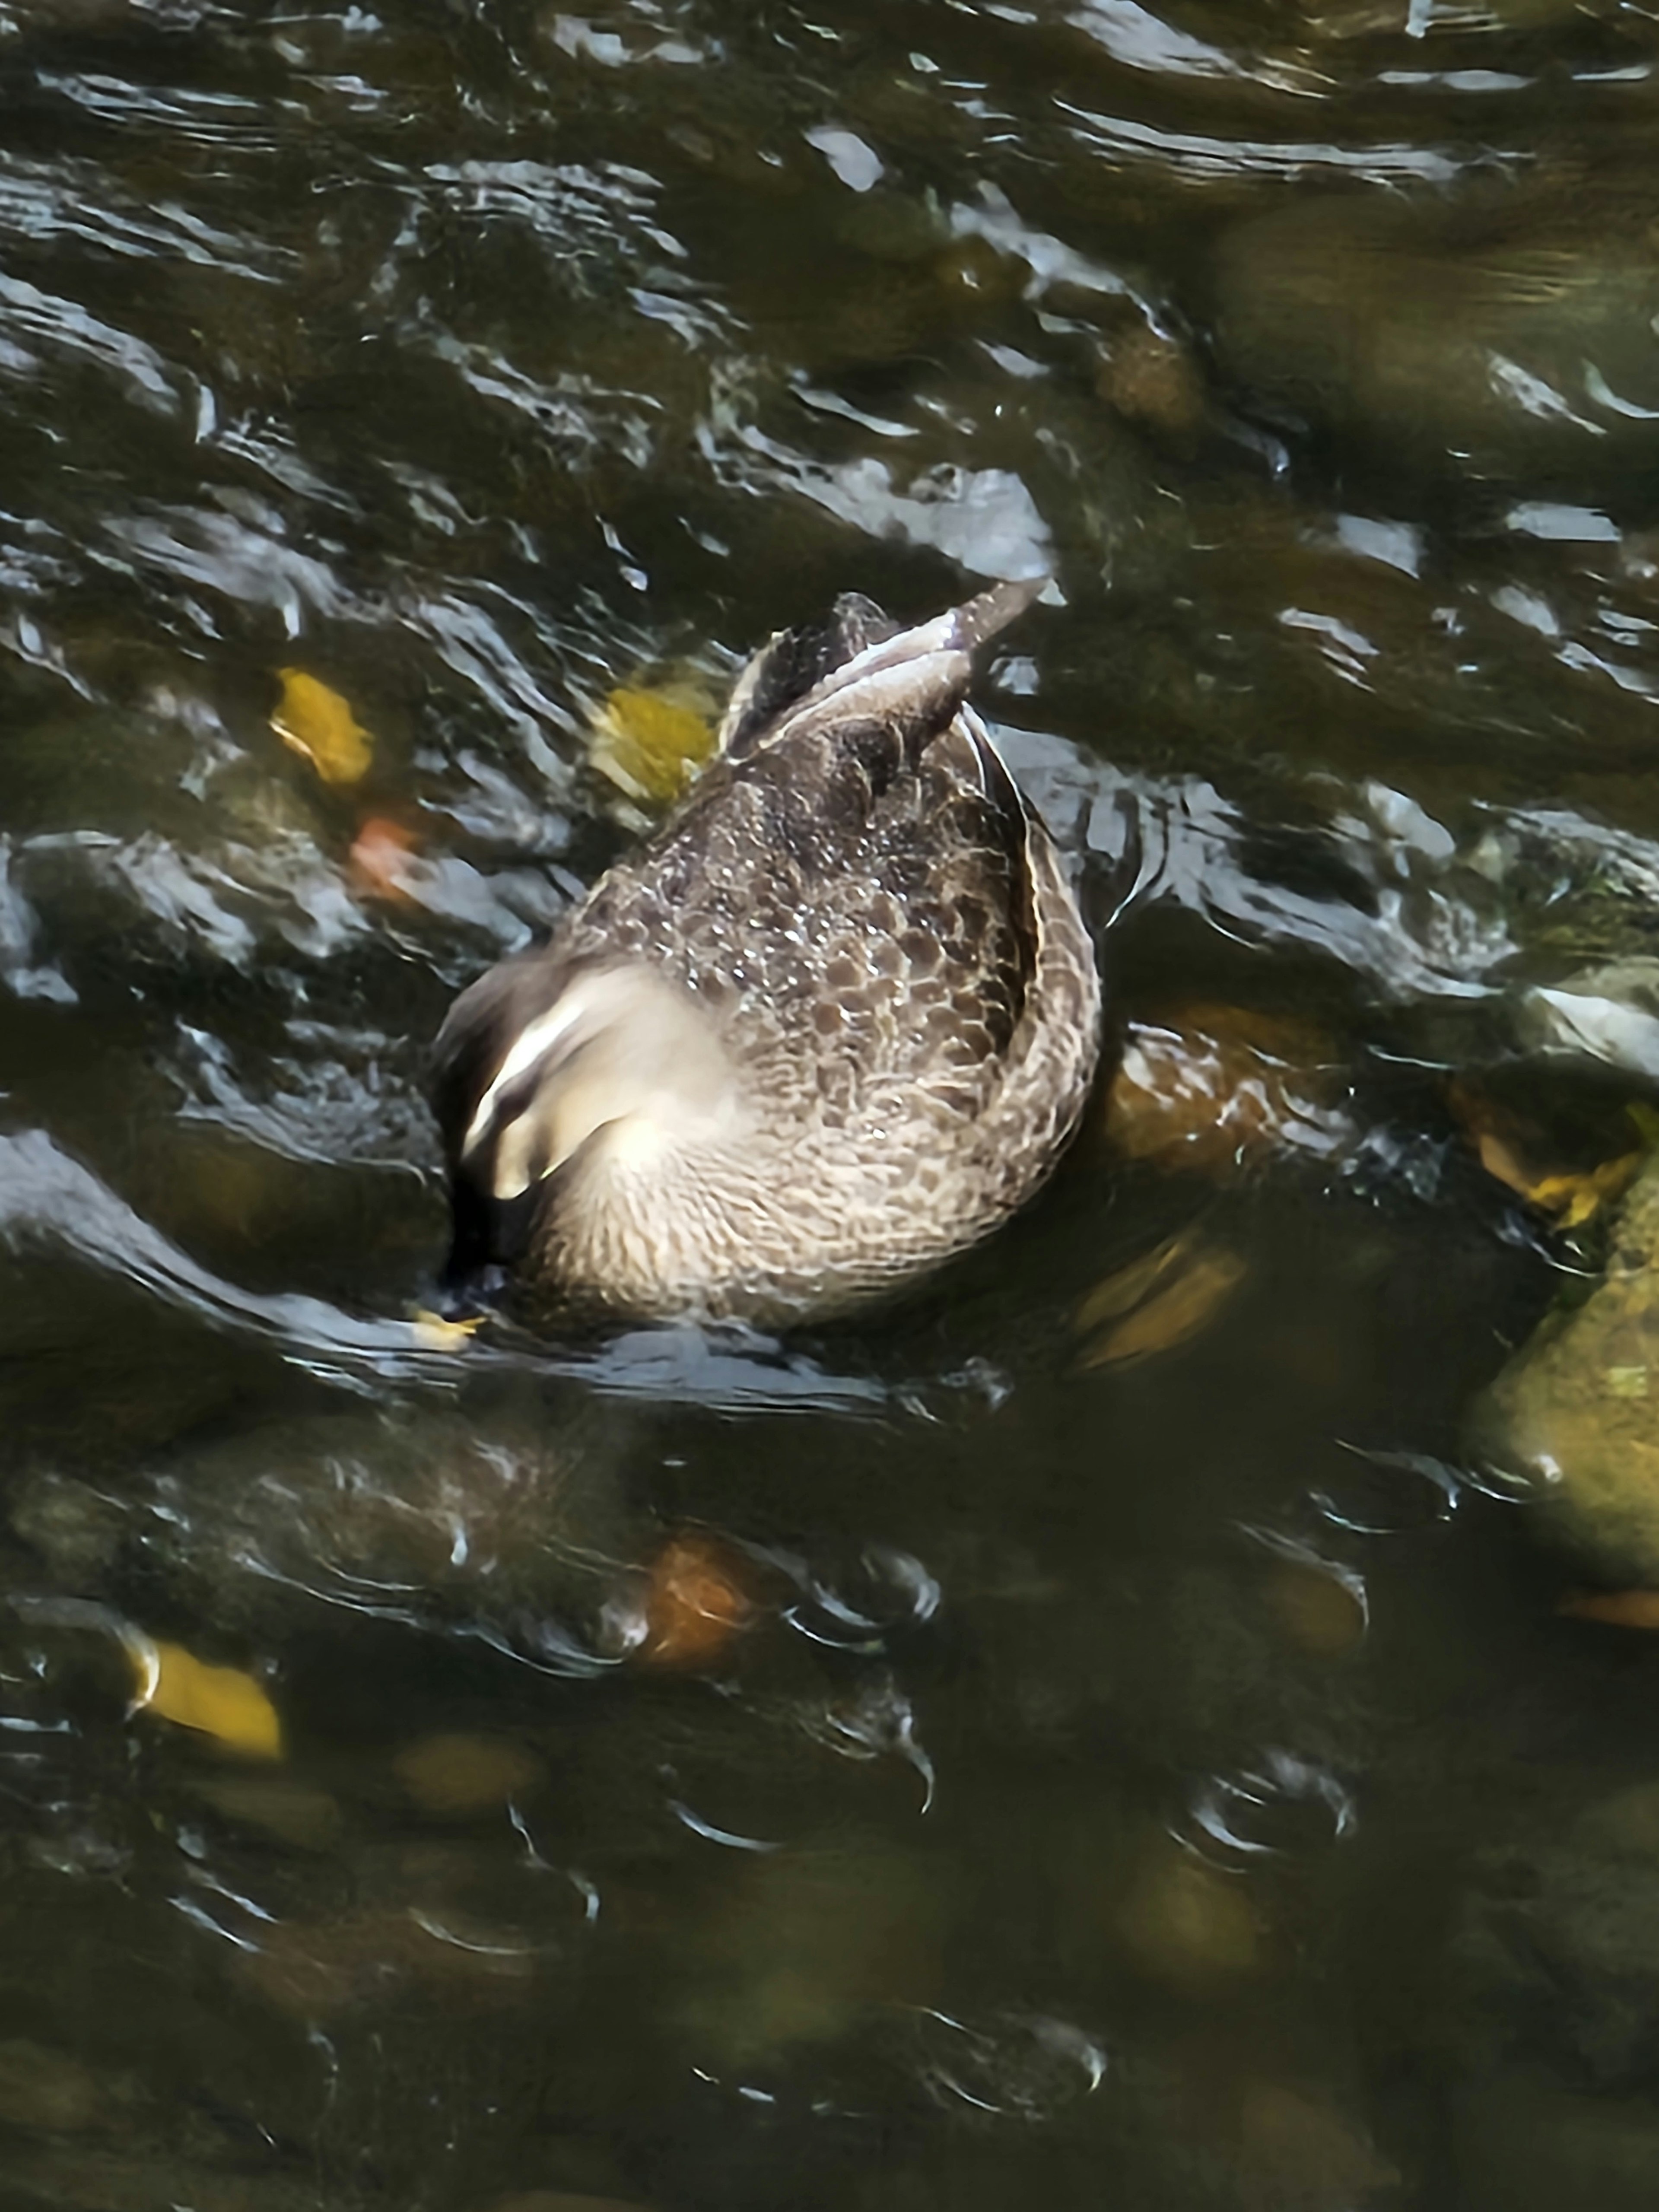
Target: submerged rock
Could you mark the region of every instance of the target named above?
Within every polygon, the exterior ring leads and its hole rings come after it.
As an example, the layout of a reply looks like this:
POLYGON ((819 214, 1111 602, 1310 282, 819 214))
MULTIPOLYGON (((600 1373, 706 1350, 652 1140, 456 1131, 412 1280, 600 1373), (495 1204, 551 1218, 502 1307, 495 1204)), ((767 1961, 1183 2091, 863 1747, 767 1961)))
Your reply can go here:
POLYGON ((1405 36, 1443 42, 1487 35, 1499 38, 1547 29, 1588 14, 1583 0, 1302 0, 1297 11, 1305 20, 1310 33, 1322 42, 1405 36))
POLYGON ((1213 268, 1213 341, 1223 366, 1254 401, 1285 420, 1374 447, 1379 466, 1489 482, 1539 493, 1651 507, 1659 499, 1659 264, 1653 249, 1655 194, 1636 185, 1477 197, 1461 203, 1353 196, 1304 200, 1240 224, 1222 237, 1213 268))
POLYGON ((196 1619, 258 1640, 278 1635, 323 1608, 433 1629, 465 1626, 495 1643, 532 1650, 543 1664, 581 1674, 608 1663, 591 1649, 600 1611, 627 1558, 630 1533, 611 1450, 579 1419, 553 1424, 533 1394, 485 1434, 466 1416, 430 1410, 331 1414, 270 1424, 185 1451, 115 1490, 43 1469, 18 1484, 10 1505, 12 1528, 65 1584, 121 1602, 131 1588, 160 1586, 196 1619))
POLYGON ((21 2037, 0 2041, 0 2121, 8 2127, 49 2136, 120 2132, 129 2126, 137 2093, 125 2075, 108 2080, 64 2051, 21 2037))
POLYGON ((1524 1821, 1511 1837, 1477 1855, 1453 1932, 1449 1960, 1452 2127, 1468 2204, 1482 2212, 1531 2212, 1579 2202, 1616 2212, 1651 2205, 1659 2193, 1659 2106, 1652 2100, 1652 2021, 1659 1962, 1659 1790, 1646 1782, 1597 1796, 1570 1816, 1524 1821))
POLYGON ((733 1868, 682 1954, 684 1978, 669 1999, 677 2029, 699 2051, 699 2063, 726 2068, 779 2068, 801 2051, 857 2051, 899 2007, 927 2006, 939 1991, 949 1903, 921 1856, 842 1833, 832 1841, 771 1856, 762 1853, 733 1868))
POLYGON ((1636 1182, 1615 1219, 1603 1279, 1586 1300, 1552 1313, 1506 1367, 1475 1409, 1470 1438, 1478 1456, 1524 1483, 1551 1521, 1612 1574, 1659 1582, 1659 1162, 1653 1162, 1636 1182))
POLYGON ((1094 381, 1097 395, 1122 417, 1152 432, 1182 458, 1192 455, 1208 413, 1207 396, 1200 372, 1189 347, 1178 337, 1138 314, 1121 317, 1103 334, 1095 367, 1094 381))
POLYGON ((1381 2191, 1393 2191, 1402 2179, 1398 2171, 1379 2154, 1361 2125, 1326 2094, 1266 2078, 1247 2084, 1240 2099, 1238 2160, 1243 2201, 1249 2212, 1325 2212, 1375 2201, 1381 2191))
POLYGON ((1261 1971, 1267 1949, 1267 1931, 1252 1896, 1236 1880, 1209 1865, 1169 1836, 1150 1837, 1121 1905, 1118 1935, 1132 1962, 1151 1979, 1183 1991, 1204 1990, 1261 1971))
POLYGON ((1565 2203, 1595 2204, 1598 2212, 1646 2212, 1659 2197, 1659 2111, 1648 2100, 1579 2094, 1542 2081, 1531 2070, 1519 2069, 1494 2081, 1467 2088, 1454 2100, 1454 2141, 1460 2172, 1467 2177, 1468 2212, 1555 2212, 1565 2203))
POLYGON ((1553 986, 1536 986, 1525 994, 1519 1006, 1517 1027, 1523 1040, 1544 1054, 1595 1061, 1650 1078, 1659 1078, 1659 958, 1637 955, 1572 974, 1553 986))

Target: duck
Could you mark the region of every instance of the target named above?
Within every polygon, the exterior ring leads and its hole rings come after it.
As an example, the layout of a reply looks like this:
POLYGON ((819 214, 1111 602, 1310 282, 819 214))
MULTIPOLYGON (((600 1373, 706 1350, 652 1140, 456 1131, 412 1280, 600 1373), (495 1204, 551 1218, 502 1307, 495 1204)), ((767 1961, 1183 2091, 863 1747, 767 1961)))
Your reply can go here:
POLYGON ((507 1291, 533 1322, 580 1314, 635 1322, 695 1318, 773 1329, 840 1314, 900 1289, 1004 1224, 1048 1179, 1081 1121, 1100 1051, 1101 994, 1094 948, 1054 843, 968 700, 975 654, 1040 595, 1042 581, 999 585, 918 626, 901 629, 863 594, 843 593, 823 618, 773 635, 737 680, 708 765, 668 820, 602 875, 542 945, 493 967, 455 1000, 433 1048, 431 1096, 448 1167, 453 1231, 446 1282, 507 1291))

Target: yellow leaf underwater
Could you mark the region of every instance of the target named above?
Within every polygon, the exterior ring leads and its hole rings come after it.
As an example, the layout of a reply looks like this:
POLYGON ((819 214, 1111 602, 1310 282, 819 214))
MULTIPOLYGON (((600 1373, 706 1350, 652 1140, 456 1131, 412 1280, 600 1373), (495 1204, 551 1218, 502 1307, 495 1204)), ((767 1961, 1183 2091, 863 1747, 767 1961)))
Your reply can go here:
POLYGON ((359 783, 373 764, 373 740, 357 722, 348 702, 320 680, 297 668, 289 667, 278 671, 283 694, 270 717, 271 726, 286 744, 309 762, 325 782, 339 787, 359 783))
POLYGON ((701 710, 700 696, 686 686, 667 685, 659 688, 622 687, 611 691, 594 721, 590 752, 591 764, 636 803, 649 805, 666 805, 677 798, 713 749, 714 732, 709 718, 701 710))
POLYGON ((1605 1201, 1621 1196, 1642 1166, 1642 1154, 1634 1152, 1607 1162, 1585 1173, 1559 1175, 1540 1178, 1523 1194, 1542 1209, 1554 1214, 1560 1226, 1569 1229, 1578 1227, 1592 1217, 1605 1201))
POLYGON ((147 1710, 178 1724, 212 1736, 228 1749, 249 1757, 274 1759, 283 1755, 280 1718, 265 1692, 253 1677, 238 1669, 207 1665, 178 1645, 153 1640, 131 1630, 123 1637, 138 1678, 134 1708, 147 1710))
POLYGON ((1607 1201, 1622 1195, 1643 1164, 1642 1151, 1629 1152, 1582 1172, 1537 1173, 1527 1156, 1535 1136, 1509 1113, 1467 1082, 1454 1085, 1450 1099, 1454 1113, 1474 1140, 1483 1170, 1552 1219, 1558 1227, 1570 1230, 1583 1225, 1607 1201))
POLYGON ((483 1312, 453 1320, 425 1309, 419 1309, 412 1315, 410 1325, 416 1339, 423 1348, 439 1351, 462 1351, 488 1317, 483 1312))

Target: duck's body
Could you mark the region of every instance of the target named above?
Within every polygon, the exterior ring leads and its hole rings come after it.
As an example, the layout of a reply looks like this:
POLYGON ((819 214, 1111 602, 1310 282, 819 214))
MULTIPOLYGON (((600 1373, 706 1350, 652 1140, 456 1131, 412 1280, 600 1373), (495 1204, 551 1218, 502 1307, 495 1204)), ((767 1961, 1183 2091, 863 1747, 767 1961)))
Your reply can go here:
POLYGON ((435 1098, 454 1177, 458 1269, 501 1258, 552 1302, 638 1316, 692 1312, 774 1323, 842 1309, 957 1252, 1003 1222, 1046 1177, 1078 1123, 1098 1053, 1099 998, 1092 949, 1053 847, 965 700, 971 649, 1029 604, 1032 588, 1003 586, 922 628, 896 635, 868 600, 844 598, 822 629, 775 638, 740 679, 714 762, 663 830, 606 873, 543 949, 495 969, 459 998, 438 1039, 435 1098))

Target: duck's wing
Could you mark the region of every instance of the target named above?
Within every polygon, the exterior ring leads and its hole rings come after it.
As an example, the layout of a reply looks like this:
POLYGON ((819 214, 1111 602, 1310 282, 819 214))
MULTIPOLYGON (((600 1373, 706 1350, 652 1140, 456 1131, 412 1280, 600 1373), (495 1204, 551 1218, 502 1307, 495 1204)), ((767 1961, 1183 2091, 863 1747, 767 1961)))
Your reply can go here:
POLYGON ((1047 579, 999 585, 923 624, 897 630, 872 602, 859 594, 843 594, 823 623, 776 635, 750 661, 738 681, 720 734, 720 750, 733 759, 841 720, 947 723, 951 714, 936 715, 934 706, 952 693, 959 706, 971 678, 971 654, 1027 609, 1046 587, 1047 579))

